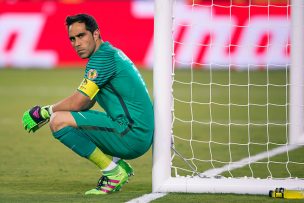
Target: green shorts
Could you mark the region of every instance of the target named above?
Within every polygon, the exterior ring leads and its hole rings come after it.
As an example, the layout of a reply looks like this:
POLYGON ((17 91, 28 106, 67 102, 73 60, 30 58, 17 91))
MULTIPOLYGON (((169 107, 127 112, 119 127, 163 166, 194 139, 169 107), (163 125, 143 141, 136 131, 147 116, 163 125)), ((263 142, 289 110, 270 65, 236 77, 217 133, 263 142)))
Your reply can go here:
POLYGON ((122 117, 122 118, 115 121, 110 118, 106 113, 101 112, 92 110, 87 111, 75 112, 71 112, 71 113, 75 120, 78 127, 85 136, 89 139, 102 151, 106 154, 117 157, 125 159, 133 159, 138 157, 144 154, 150 147, 152 143, 153 131, 149 130, 145 130, 134 124, 131 128, 126 118, 122 117))

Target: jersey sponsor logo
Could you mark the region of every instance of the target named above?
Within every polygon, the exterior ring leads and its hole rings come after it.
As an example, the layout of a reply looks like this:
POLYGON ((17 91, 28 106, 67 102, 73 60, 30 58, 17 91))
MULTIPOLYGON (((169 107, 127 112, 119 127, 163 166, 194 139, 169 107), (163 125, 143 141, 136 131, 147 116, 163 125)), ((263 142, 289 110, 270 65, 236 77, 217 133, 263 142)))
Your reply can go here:
POLYGON ((96 78, 97 78, 98 74, 96 70, 94 69, 90 69, 87 74, 88 79, 92 80, 96 78))

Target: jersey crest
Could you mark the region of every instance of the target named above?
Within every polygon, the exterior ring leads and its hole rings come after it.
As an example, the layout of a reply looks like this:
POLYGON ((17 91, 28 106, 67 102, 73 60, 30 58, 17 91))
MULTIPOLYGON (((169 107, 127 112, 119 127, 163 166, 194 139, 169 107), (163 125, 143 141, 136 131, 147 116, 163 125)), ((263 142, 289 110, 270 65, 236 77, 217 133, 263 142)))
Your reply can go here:
POLYGON ((95 79, 98 75, 97 71, 94 69, 90 69, 87 74, 87 78, 91 80, 95 79))

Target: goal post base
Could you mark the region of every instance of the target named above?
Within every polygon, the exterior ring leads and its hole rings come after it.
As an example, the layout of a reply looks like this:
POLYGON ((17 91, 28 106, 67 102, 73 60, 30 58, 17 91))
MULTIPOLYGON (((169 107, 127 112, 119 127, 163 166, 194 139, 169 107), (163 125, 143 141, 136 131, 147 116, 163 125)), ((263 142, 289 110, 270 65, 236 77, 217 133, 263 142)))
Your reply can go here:
POLYGON ((304 179, 268 179, 246 178, 211 178, 189 177, 177 177, 175 178, 169 178, 153 192, 165 193, 170 192, 196 193, 226 193, 245 194, 268 195, 269 191, 274 189, 283 187, 289 189, 304 189, 304 179))
POLYGON ((292 138, 294 139, 290 139, 289 143, 291 144, 289 145, 300 146, 298 145, 303 145, 304 143, 304 135, 302 132, 301 134, 295 137, 292 138))

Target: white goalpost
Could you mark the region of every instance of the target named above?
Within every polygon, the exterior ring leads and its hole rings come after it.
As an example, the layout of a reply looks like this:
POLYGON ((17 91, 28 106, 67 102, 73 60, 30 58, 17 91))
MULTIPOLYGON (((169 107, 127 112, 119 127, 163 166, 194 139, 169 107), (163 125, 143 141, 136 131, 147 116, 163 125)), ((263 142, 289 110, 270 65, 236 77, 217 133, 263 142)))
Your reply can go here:
MULTIPOLYGON (((155 0, 154 9, 154 65, 153 70, 155 126, 153 149, 152 188, 153 193, 166 192, 265 194, 279 187, 294 189, 304 189, 304 161, 299 154, 304 146, 304 97, 303 93, 304 59, 304 0, 293 0, 285 5, 267 5, 257 6, 253 3, 248 5, 259 9, 257 13, 266 8, 268 21, 273 16, 273 22, 263 25, 256 23, 262 21, 259 15, 252 17, 241 26, 232 17, 233 9, 240 9, 243 5, 232 5, 218 6, 210 0, 212 4, 204 5, 196 4, 195 0, 187 6, 178 7, 186 1, 163 0, 155 0), (287 55, 290 46, 290 62, 279 57, 276 62, 272 54, 282 47, 273 42, 287 42, 283 56, 287 55), (245 38, 236 44, 231 30, 244 29, 243 35, 248 36, 252 33, 252 39, 245 38), (257 62, 252 60, 250 56, 244 56, 251 46, 257 54, 257 62), (214 7, 228 10, 228 23, 224 23, 223 10, 212 12, 214 7), (270 34, 271 29, 275 32, 285 27, 281 34, 290 39, 289 43, 283 37, 270 34), (286 9, 286 16, 279 18, 277 14, 272 14, 276 9, 286 9), (185 12, 189 12, 184 20, 177 17, 185 12), (260 29, 262 35, 261 39, 254 39, 260 29), (221 33, 223 37, 213 34, 210 30, 221 33), (211 12, 200 14, 205 8, 211 12), (289 27, 282 19, 291 22, 289 27), (237 55, 235 49, 236 46, 240 51, 237 55), (187 18, 201 18, 193 21, 187 18), (230 43, 226 47, 227 38, 230 43), (192 51, 198 47, 200 51, 192 51), (267 28, 271 23, 273 28, 267 28), (281 175, 280 170, 286 171, 281 175), (194 41, 195 35, 199 39, 194 41), (182 27, 177 31, 178 26, 182 27)), ((243 9, 249 9, 246 4, 243 9)))
POLYGON ((290 97, 290 140, 289 140, 291 144, 304 143, 303 121, 304 117, 303 104, 304 100, 303 90, 304 84, 303 80, 304 68, 303 70, 304 64, 303 54, 304 52, 304 42, 303 38, 304 34, 304 13, 303 9, 304 5, 304 2, 299 0, 292 0, 292 15, 291 38, 292 42, 291 51, 292 55, 291 56, 291 67, 290 82, 291 80, 290 97))

